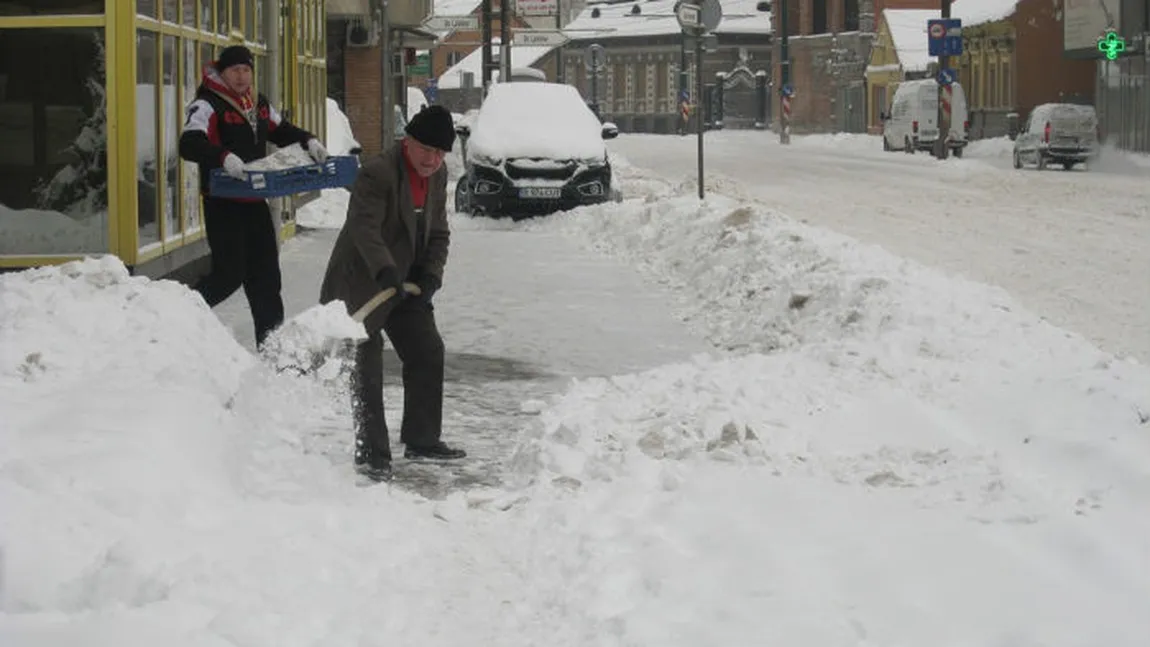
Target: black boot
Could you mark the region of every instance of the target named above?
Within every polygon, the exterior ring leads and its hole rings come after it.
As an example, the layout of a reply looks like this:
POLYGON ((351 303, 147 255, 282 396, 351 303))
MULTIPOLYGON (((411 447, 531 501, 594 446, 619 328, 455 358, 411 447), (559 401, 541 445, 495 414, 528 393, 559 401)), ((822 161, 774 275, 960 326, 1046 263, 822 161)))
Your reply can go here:
POLYGON ((355 450, 354 463, 356 472, 375 481, 390 481, 393 477, 390 454, 381 451, 370 444, 364 435, 357 434, 355 442, 355 450))
POLYGON ((433 444, 421 446, 407 445, 405 449, 405 458, 413 459, 452 460, 466 457, 466 453, 464 450, 452 448, 441 441, 438 441, 433 444))

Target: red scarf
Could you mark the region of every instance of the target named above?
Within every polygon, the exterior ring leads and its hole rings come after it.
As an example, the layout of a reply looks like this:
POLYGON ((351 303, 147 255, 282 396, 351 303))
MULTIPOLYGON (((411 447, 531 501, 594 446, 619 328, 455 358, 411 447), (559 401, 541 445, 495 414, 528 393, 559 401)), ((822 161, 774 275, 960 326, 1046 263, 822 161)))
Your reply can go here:
POLYGON ((413 206, 417 208, 423 208, 425 204, 428 188, 428 178, 422 177, 417 171, 411 162, 408 153, 407 140, 403 141, 403 156, 409 182, 412 198, 413 206))

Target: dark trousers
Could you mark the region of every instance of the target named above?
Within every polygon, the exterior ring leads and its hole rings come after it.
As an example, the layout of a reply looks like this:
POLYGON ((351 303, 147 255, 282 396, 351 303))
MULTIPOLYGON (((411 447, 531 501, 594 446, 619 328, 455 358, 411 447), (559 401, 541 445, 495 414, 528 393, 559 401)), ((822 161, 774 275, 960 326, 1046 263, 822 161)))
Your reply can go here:
POLYGON ((238 202, 221 199, 206 198, 204 213, 207 240, 211 251, 211 272, 194 286, 211 308, 225 300, 242 286, 248 301, 253 320, 257 346, 261 346, 269 333, 284 321, 284 307, 281 295, 282 281, 278 256, 277 235, 267 202, 238 202))
MULTIPOLYGON (((404 406, 400 438, 408 446, 428 446, 438 443, 441 437, 444 390, 445 346, 436 325, 432 307, 412 297, 398 303, 387 318, 383 330, 392 344, 402 364, 402 378, 404 390, 404 406)), ((375 330, 369 334, 368 339, 357 346, 352 381, 352 400, 357 438, 364 440, 376 455, 391 458, 383 398, 383 343, 381 331, 375 330)))

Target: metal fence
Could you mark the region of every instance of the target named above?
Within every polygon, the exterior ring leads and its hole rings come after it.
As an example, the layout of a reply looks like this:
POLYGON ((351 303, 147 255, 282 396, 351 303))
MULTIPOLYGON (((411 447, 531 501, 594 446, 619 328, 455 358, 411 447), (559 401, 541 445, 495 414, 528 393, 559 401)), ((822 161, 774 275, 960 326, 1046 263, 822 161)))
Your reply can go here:
POLYGON ((1105 143, 1120 149, 1142 152, 1150 152, 1150 62, 1138 56, 1111 61, 1100 61, 1096 99, 1096 108, 1105 143))

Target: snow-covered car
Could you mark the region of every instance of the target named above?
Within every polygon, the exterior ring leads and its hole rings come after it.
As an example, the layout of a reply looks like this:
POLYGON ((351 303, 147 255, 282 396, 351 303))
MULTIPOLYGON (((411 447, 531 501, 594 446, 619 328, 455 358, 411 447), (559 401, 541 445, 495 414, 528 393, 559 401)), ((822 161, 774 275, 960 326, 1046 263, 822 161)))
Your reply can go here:
POLYGON ((1062 103, 1049 103, 1037 106, 1031 111, 1027 123, 1015 140, 1013 151, 1013 164, 1016 169, 1022 168, 1024 164, 1031 163, 1041 170, 1051 163, 1061 164, 1066 171, 1078 164, 1084 164, 1098 154, 1098 121, 1094 106, 1062 103))
POLYGON ((604 140, 616 137, 619 133, 614 124, 600 122, 573 86, 546 82, 526 81, 493 84, 478 113, 470 123, 457 124, 456 130, 462 141, 464 172, 456 186, 455 206, 457 212, 518 218, 547 214, 606 201, 617 197, 612 190, 612 172, 604 140))

